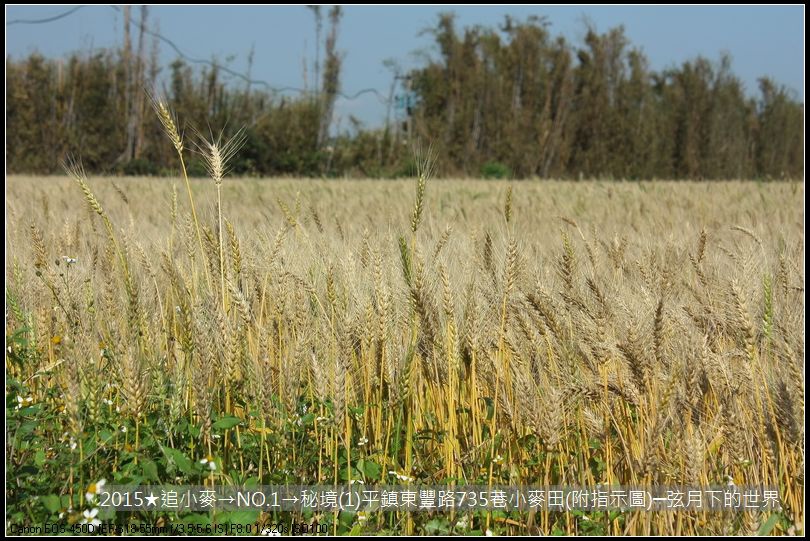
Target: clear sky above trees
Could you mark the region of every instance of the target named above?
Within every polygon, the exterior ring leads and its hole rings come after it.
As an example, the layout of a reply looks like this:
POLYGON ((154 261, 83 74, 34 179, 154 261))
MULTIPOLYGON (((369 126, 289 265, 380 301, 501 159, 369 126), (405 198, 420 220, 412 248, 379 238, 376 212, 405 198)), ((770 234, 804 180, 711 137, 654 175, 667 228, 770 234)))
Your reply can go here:
MULTIPOLYGON (((592 23, 600 33, 624 24, 626 36, 646 53, 652 69, 661 70, 701 55, 716 61, 724 51, 732 55, 734 72, 739 76, 750 96, 757 92, 757 77, 767 76, 795 91, 800 102, 804 99, 804 6, 688 6, 606 7, 592 6, 430 7, 380 7, 346 6, 338 40, 338 49, 344 53, 342 88, 348 95, 368 87, 385 94, 390 86, 391 74, 382 61, 395 58, 404 69, 420 65, 422 54, 438 54, 430 37, 419 32, 435 25, 439 13, 451 9, 458 14, 458 27, 479 24, 491 27, 501 23, 506 13, 522 19, 530 15, 548 16, 551 33, 564 35, 569 42, 580 42, 586 32, 586 22, 592 23)), ((255 49, 252 76, 278 87, 304 87, 305 81, 312 88, 315 56, 315 27, 312 13, 303 6, 227 6, 150 6, 149 23, 191 57, 217 60, 240 72, 246 71, 251 47, 255 49)), ((83 49, 120 46, 123 32, 121 12, 109 6, 87 6, 59 20, 41 24, 10 24, 20 19, 42 19, 63 13, 75 6, 6 6, 7 54, 19 59, 36 49, 48 58, 83 49)), ((382 123, 387 107, 371 92, 353 100, 338 99, 335 115, 346 119, 350 114, 375 127, 382 123)), ((160 43, 161 61, 165 67, 178 55, 166 43, 160 43)))

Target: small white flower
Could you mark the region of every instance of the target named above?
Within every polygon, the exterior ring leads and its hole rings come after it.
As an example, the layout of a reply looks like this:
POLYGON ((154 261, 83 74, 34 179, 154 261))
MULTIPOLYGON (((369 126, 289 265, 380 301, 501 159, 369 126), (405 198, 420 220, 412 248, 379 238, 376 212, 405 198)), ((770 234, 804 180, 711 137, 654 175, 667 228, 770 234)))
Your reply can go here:
POLYGON ((68 265, 75 264, 77 261, 77 259, 75 258, 63 255, 62 258, 68 265))
POLYGON ((72 438, 71 438, 69 447, 70 447, 71 450, 76 450, 74 449, 78 446, 77 445, 76 441, 72 438))
POLYGON ((109 406, 113 405, 113 401, 109 399, 102 399, 103 403, 109 406))
POLYGON ((502 455, 498 454, 500 455, 496 455, 496 456, 493 460, 494 463, 498 464, 504 461, 502 455))
POLYGON ((403 473, 402 474, 395 471, 388 471, 389 475, 395 475, 398 480, 406 482, 410 482, 415 480, 414 478, 407 475, 403 473))
POLYGON ((368 519, 368 517, 366 513, 364 512, 359 512, 357 515, 358 522, 363 523, 367 521, 368 519))
POLYGON ((213 471, 216 470, 216 463, 214 459, 214 458, 209 456, 200 460, 200 464, 205 465, 207 464, 209 469, 213 471))
POLYGON ((85 510, 83 513, 83 518, 80 523, 89 525, 88 531, 92 532, 99 526, 101 525, 101 521, 95 517, 97 516, 98 512, 98 508, 95 508, 91 510, 85 510))
POLYGON ((89 486, 85 495, 87 501, 92 502, 95 498, 97 494, 104 492, 103 488, 106 482, 105 478, 100 480, 93 484, 89 486))
POLYGON ((212 434, 214 435, 211 435, 212 439, 220 439, 221 437, 221 435, 216 434, 212 434))
MULTIPOLYGON (((71 504, 67 509, 66 512, 68 514, 72 514, 74 510, 71 504)), ((66 513, 60 513, 60 519, 64 514, 66 513)))
POLYGON ((369 440, 365 437, 362 437, 358 442, 358 446, 363 446, 367 444, 369 440))
POLYGON ((486 536, 492 536, 494 535, 492 531, 493 530, 487 529, 485 533, 486 536))
POLYGON ((120 429, 122 433, 126 433, 127 431, 127 427, 125 426, 121 426, 121 429, 120 429))
POLYGON ((466 514, 458 519, 457 524, 456 522, 456 527, 462 529, 467 529, 469 526, 469 518, 466 514))
POLYGON ((16 409, 18 410, 25 406, 25 405, 33 403, 33 397, 29 396, 24 398, 22 396, 18 395, 17 394, 16 401, 17 399, 17 404, 16 409))

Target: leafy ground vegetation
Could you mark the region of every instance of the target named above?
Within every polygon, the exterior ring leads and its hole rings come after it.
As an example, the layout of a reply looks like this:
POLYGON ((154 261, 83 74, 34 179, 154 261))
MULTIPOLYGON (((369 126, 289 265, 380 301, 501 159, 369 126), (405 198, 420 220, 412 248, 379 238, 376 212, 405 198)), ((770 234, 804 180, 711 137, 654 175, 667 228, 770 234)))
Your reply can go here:
MULTIPOLYGON (((803 183, 523 182, 430 179, 431 154, 424 153, 418 179, 393 181, 228 179, 227 162, 240 141, 198 143, 213 179, 179 180, 88 178, 77 164, 68 166, 69 178, 9 177, 6 204, 6 492, 9 524, 104 520, 159 525, 175 521, 264 523, 282 520, 317 521, 336 533, 689 534, 804 533, 804 292, 803 183), (94 515, 93 493, 102 479, 111 484, 309 484, 398 482, 409 483, 580 485, 613 484, 771 485, 778 488, 784 509, 775 513, 524 513, 325 515, 119 513, 94 515)), ((166 110, 157 105, 179 156, 189 153, 166 110)))

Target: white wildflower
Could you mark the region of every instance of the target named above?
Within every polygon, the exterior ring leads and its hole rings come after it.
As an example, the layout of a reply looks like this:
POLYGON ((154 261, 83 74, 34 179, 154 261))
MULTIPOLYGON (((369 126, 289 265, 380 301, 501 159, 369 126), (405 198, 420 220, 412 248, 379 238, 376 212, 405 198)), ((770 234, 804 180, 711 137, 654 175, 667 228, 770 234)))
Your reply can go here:
POLYGON ((95 508, 91 510, 85 510, 83 513, 83 518, 80 523, 88 525, 89 532, 94 532, 97 527, 101 525, 101 521, 95 517, 98 515, 98 508, 95 508))
POLYGON ((87 502, 92 502, 95 498, 97 494, 104 492, 103 488, 106 483, 106 479, 101 479, 95 483, 90 485, 87 490, 85 495, 87 502))
POLYGON ((24 398, 22 396, 18 395, 17 394, 16 401, 17 399, 17 404, 16 409, 18 410, 27 405, 29 405, 33 403, 33 397, 29 396, 24 398))
POLYGON ((407 475, 403 473, 399 473, 393 470, 388 472, 390 476, 391 475, 395 475, 398 480, 406 482, 411 482, 415 480, 414 478, 407 475))

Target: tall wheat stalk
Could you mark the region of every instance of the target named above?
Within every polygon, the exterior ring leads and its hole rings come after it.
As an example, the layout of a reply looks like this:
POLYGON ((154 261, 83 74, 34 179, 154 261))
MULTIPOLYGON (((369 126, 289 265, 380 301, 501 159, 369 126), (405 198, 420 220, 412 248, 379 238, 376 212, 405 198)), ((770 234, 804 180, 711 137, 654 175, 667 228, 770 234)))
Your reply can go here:
POLYGON ((225 281, 224 244, 222 202, 222 185, 224 177, 228 170, 228 163, 244 144, 245 140, 244 130, 240 130, 230 139, 226 142, 222 142, 222 133, 217 139, 209 141, 202 138, 199 145, 209 174, 215 184, 217 192, 217 208, 219 247, 219 259, 221 290, 221 299, 223 310, 227 311, 227 299, 225 281))
MULTIPOLYGON (((195 230, 200 250, 200 257, 204 258, 205 251, 203 243, 201 231, 186 166, 183 154, 184 144, 177 122, 176 117, 165 101, 151 94, 149 96, 153 107, 168 137, 176 151, 180 162, 181 170, 186 187, 195 230)), ((211 286, 211 278, 206 266, 202 265, 206 268, 206 274, 209 286, 211 286)))

